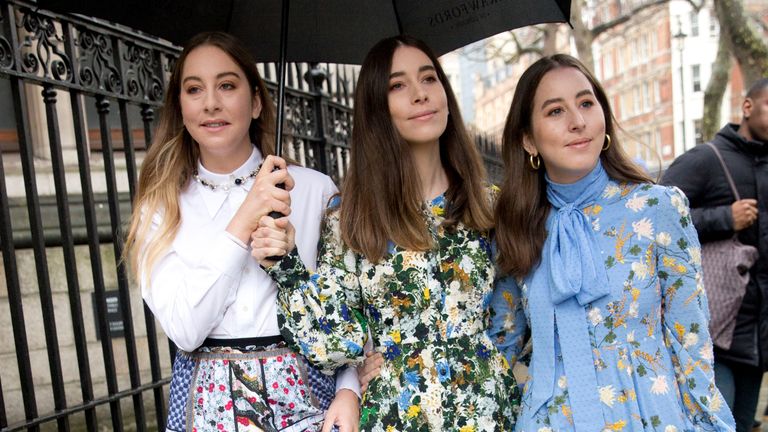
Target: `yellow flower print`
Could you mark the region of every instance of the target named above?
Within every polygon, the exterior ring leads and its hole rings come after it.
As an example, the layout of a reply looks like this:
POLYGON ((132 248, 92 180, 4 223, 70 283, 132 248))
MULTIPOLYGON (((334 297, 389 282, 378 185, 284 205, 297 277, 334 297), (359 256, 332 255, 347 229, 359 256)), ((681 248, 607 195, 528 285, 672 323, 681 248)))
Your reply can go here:
POLYGON ((412 368, 418 365, 420 370, 424 368, 423 360, 421 356, 419 356, 415 358, 410 356, 407 360, 407 364, 409 368, 412 368))
POLYGON ((424 299, 428 301, 430 298, 430 292, 429 287, 425 287, 423 291, 423 295, 424 299))
POLYGON ((662 258, 662 263, 664 267, 673 268, 676 264, 676 258, 664 256, 662 258))
POLYGON ((655 257, 653 252, 654 246, 652 242, 648 247, 645 254, 645 260, 648 266, 648 272, 650 276, 653 276, 655 272, 655 264, 656 260, 654 259, 655 257))
POLYGON ((460 428, 460 432, 473 432, 475 431, 475 427, 472 425, 466 425, 460 428))
POLYGON ((606 429, 614 431, 621 431, 625 428, 626 424, 626 420, 619 420, 619 421, 612 423, 610 423, 606 424, 606 429))
POLYGON ((690 396, 688 393, 684 393, 683 396, 683 400, 684 404, 690 413, 693 414, 697 413, 699 410, 699 406, 691 400, 690 396))
POLYGON ((419 406, 415 405, 411 405, 408 409, 407 414, 408 418, 413 418, 419 415, 419 414, 421 410, 419 406))
POLYGON ((681 324, 679 322, 675 322, 674 327, 678 337, 678 340, 682 341, 684 337, 685 333, 685 327, 681 324))
POLYGON ((617 401, 621 403, 625 403, 629 400, 634 401, 636 398, 636 392, 633 390, 623 390, 619 397, 618 396, 617 401))
POLYGON ((505 300, 510 308, 513 308, 514 306, 514 297, 510 292, 506 291, 504 291, 502 295, 505 300))
POLYGON ((397 308, 403 307, 404 308, 409 308, 411 305, 411 298, 409 297, 401 298, 393 297, 391 301, 392 306, 396 307, 397 308))
POLYGON ((566 418, 570 424, 573 424, 572 415, 572 411, 569 405, 562 405, 561 407, 561 411, 562 413, 566 418))
POLYGON ((586 207, 583 211, 585 215, 590 216, 590 215, 595 216, 599 215, 603 209, 603 207, 598 204, 597 204, 590 206, 586 207))
POLYGON ((400 332, 399 330, 395 330, 390 333, 390 337, 391 337, 393 342, 398 343, 402 342, 401 341, 401 337, 400 332))
POLYGON ((431 211, 434 216, 436 216, 440 217, 444 215, 444 208, 440 205, 434 205, 431 207, 431 211))
POLYGON ((634 185, 631 185, 625 182, 621 182, 619 186, 621 187, 621 195, 622 197, 626 197, 635 187, 634 185))
POLYGON ((460 281, 465 282, 469 282, 469 276, 461 267, 458 262, 452 262, 450 263, 445 262, 441 263, 442 272, 448 272, 448 270, 453 270, 455 275, 460 281))
POLYGON ((623 250, 624 244, 632 237, 633 233, 624 234, 627 225, 623 222, 616 236, 615 255, 615 259, 620 263, 624 263, 624 259, 623 250))
POLYGON ((700 359, 694 362, 688 359, 685 369, 682 370, 684 376, 688 376, 692 374, 701 364, 701 363, 700 359))

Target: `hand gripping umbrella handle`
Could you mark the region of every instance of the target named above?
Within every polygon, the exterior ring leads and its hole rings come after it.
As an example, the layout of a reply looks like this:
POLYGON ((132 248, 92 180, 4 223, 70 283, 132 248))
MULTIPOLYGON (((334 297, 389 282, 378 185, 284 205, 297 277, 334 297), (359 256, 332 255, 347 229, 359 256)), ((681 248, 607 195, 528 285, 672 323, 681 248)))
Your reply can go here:
MULTIPOLYGON (((285 215, 277 211, 272 210, 268 215, 270 217, 274 219, 276 219, 284 217, 285 215)), ((267 260, 274 261, 279 261, 284 255, 282 256, 270 256, 266 258, 267 260)), ((275 186, 282 189, 285 189, 285 185, 284 183, 280 183, 275 186)))

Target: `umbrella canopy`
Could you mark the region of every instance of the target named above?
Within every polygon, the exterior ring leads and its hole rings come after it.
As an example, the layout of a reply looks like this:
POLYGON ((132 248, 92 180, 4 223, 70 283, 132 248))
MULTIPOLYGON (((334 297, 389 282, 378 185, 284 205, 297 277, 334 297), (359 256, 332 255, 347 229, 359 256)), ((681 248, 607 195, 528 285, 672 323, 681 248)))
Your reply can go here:
POLYGON ((285 75, 285 61, 320 62, 360 64, 368 50, 381 39, 403 33, 423 40, 439 55, 501 32, 528 25, 550 22, 567 22, 570 15, 570 0, 284 0, 123 0, 115 2, 100 0, 38 0, 37 4, 44 9, 92 16, 130 27, 181 45, 197 33, 204 31, 225 31, 237 37, 249 48, 257 61, 277 61, 279 66, 277 111, 276 154, 281 155, 285 75))
MULTIPOLYGON (((423 40, 439 55, 500 32, 528 25, 549 22, 568 22, 571 0, 291 0, 288 20, 287 61, 360 64, 369 49, 380 39, 401 34, 407 34, 423 40)), ((278 61, 282 0, 123 0, 114 2, 101 0, 37 0, 41 8, 93 16, 128 26, 182 45, 196 33, 209 30, 227 31, 242 40, 250 49, 258 61, 278 61)))

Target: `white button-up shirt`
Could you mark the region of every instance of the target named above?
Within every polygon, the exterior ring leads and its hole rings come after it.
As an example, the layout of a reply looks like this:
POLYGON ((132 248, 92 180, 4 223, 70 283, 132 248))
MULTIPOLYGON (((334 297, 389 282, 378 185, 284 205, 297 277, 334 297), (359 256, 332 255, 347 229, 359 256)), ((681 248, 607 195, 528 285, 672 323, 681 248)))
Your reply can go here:
MULTIPOLYGON (((241 185, 213 190, 192 179, 180 195, 181 226, 170 248, 159 258, 151 271, 148 285, 145 277, 140 277, 142 296, 170 339, 182 350, 193 351, 208 337, 223 339, 276 336, 280 334, 277 319, 277 286, 252 257, 248 246, 224 230, 254 184, 252 178, 241 185)), ((296 230, 296 245, 303 261, 308 268, 314 269, 322 215, 331 196, 338 191, 330 177, 316 171, 296 166, 289 166, 288 170, 295 182, 295 187, 290 193, 292 210, 289 218, 296 230)), ((240 168, 227 175, 212 173, 198 163, 198 176, 213 184, 234 184, 234 178, 247 176, 263 161, 260 153, 255 147, 250 157, 240 168)), ((360 394, 356 370, 348 367, 337 379, 337 389, 348 388, 360 394)), ((159 226, 162 217, 156 214, 152 220, 153 230, 159 226)))

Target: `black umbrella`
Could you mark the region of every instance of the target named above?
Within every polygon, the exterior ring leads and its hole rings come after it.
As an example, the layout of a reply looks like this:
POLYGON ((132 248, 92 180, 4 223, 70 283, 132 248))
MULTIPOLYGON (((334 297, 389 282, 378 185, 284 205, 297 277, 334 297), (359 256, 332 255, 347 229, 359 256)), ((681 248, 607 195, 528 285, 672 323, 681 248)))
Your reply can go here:
POLYGON ((380 39, 401 34, 407 34, 423 40, 439 55, 501 32, 528 25, 550 22, 567 22, 570 15, 570 0, 287 0, 123 0, 114 2, 101 0, 38 0, 38 5, 46 9, 92 16, 131 27, 180 45, 199 32, 213 30, 227 31, 242 40, 258 61, 278 61, 278 84, 276 154, 281 155, 285 75, 286 61, 322 62, 360 64, 369 49, 380 39))

